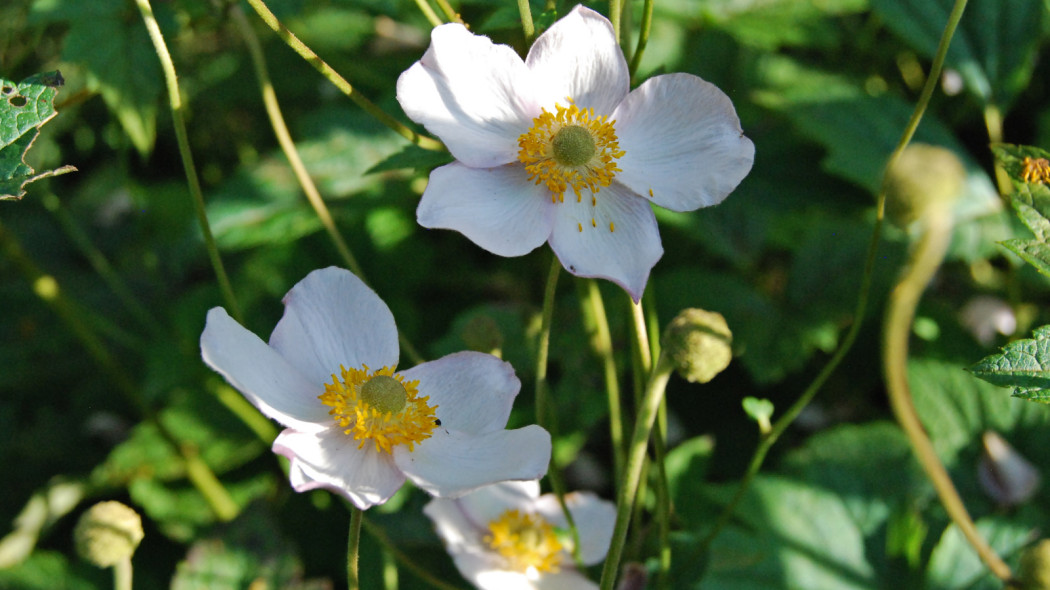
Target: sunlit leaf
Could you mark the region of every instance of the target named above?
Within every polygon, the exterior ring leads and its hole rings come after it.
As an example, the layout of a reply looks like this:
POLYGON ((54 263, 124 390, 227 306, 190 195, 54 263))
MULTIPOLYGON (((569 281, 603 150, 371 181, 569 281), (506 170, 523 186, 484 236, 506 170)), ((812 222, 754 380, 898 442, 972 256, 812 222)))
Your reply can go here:
POLYGON ((42 178, 74 171, 74 166, 65 166, 52 170, 37 172, 25 162, 25 156, 39 133, 40 127, 56 115, 53 101, 63 83, 62 75, 57 71, 33 76, 18 83, 0 77, 0 200, 21 198, 26 194, 25 185, 42 178))
MULTIPOLYGON (((968 369, 975 375, 995 385, 1014 388, 1012 396, 1044 403, 1050 403, 1050 326, 1042 326, 1034 331, 1034 338, 1013 341, 996 354, 986 357, 968 369)), ((1050 248, 1047 253, 1050 262, 1050 248)))

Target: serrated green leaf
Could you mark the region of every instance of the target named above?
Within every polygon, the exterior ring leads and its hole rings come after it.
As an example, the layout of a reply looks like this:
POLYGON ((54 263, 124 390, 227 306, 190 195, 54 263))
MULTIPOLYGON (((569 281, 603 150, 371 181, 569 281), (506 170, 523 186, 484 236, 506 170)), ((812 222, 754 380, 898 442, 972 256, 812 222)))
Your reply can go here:
POLYGON ((1000 244, 1016 254, 1031 265, 1042 274, 1050 276, 1050 247, 1047 243, 1036 240, 1013 239, 1000 242, 1000 244))
MULTIPOLYGON (((1017 94, 1029 85, 1043 22, 1047 12, 1041 0, 970 0, 948 49, 945 66, 958 70, 964 81, 966 89, 985 104, 1009 105, 1017 94)), ((955 0, 871 0, 872 8, 892 30, 926 58, 932 58, 955 0)))
POLYGON ((1050 341, 1050 324, 1036 329, 1033 334, 1034 338, 1014 341, 1002 349, 1000 353, 986 357, 969 368, 974 375, 997 386, 1014 388, 1014 395, 1022 398, 1046 403, 1050 395, 1050 341))
POLYGON ((75 167, 67 166, 38 173, 25 162, 25 156, 39 133, 39 128, 56 115, 53 102, 63 81, 61 74, 56 71, 33 76, 17 83, 0 77, 0 200, 21 199, 25 194, 25 186, 34 181, 47 177, 74 171, 75 167))

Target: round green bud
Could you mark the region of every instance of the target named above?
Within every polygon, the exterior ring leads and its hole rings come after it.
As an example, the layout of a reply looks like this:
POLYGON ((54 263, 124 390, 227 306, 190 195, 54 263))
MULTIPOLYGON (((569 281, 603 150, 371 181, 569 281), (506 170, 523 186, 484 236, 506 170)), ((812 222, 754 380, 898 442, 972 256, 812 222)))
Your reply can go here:
POLYGON ((966 176, 965 168, 959 158, 950 150, 942 147, 924 144, 910 144, 903 152, 892 168, 886 174, 886 213, 891 221, 903 228, 926 215, 948 214, 948 208, 961 193, 966 176))
POLYGON ((110 567, 125 559, 130 558, 144 537, 140 516, 131 508, 117 501, 104 501, 96 504, 87 510, 80 518, 74 530, 74 540, 78 554, 86 560, 100 567, 110 567))
POLYGON ((1044 539, 1026 549, 1021 556, 1018 579, 1022 590, 1050 590, 1050 539, 1044 539))
POLYGON ((729 365, 732 357, 732 334, 723 316, 719 313, 693 308, 688 308, 679 313, 665 329, 662 340, 665 353, 669 355, 680 375, 690 382, 706 383, 712 379, 729 365))

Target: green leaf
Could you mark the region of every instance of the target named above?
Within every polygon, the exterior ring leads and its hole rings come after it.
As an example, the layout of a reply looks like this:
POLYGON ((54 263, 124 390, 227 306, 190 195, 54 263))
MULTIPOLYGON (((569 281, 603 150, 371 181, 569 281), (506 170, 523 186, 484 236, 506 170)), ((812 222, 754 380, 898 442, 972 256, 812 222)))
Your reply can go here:
POLYGON ((1033 266, 1036 270, 1045 275, 1050 276, 1050 245, 1044 242, 1035 240, 1013 239, 1000 242, 1000 244, 1033 266))
POLYGON ((452 156, 447 152, 427 150, 413 144, 409 144, 399 151, 390 155, 367 170, 365 174, 412 168, 411 169, 421 172, 428 171, 438 166, 446 164, 453 160, 452 156))
POLYGON ((25 194, 25 185, 42 178, 75 171, 72 165, 38 173, 25 162, 25 157, 39 133, 40 127, 56 115, 53 101, 64 81, 60 73, 58 71, 36 75, 16 83, 0 77, 0 200, 21 199, 25 194))
MULTIPOLYGON (((985 104, 1008 106, 1019 92, 1029 85, 1041 32, 1047 11, 1041 0, 970 0, 948 49, 945 66, 959 71, 967 90, 985 104)), ((927 59, 933 57, 955 0, 871 0, 872 8, 887 26, 927 59)))
MULTIPOLYGON (((70 25, 64 41, 63 60, 86 68, 88 88, 100 93, 107 106, 116 117, 137 151, 144 156, 151 152, 156 138, 156 121, 161 90, 164 86, 156 54, 140 15, 133 3, 117 0, 93 0, 89 2, 74 0, 36 0, 32 9, 31 22, 65 22, 70 25)), ((163 24, 170 9, 159 3, 156 14, 163 24)))
POLYGON ((1044 403, 1050 403, 1050 324, 1036 329, 1033 334, 1034 338, 1014 341, 1002 349, 1000 353, 986 357, 969 368, 974 375, 997 386, 1014 388, 1013 396, 1044 403))
POLYGON ((669 451, 664 462, 671 494, 676 508, 676 515, 693 527, 705 525, 708 518, 708 512, 702 509, 696 499, 702 497, 705 489, 708 485, 706 474, 714 453, 714 439, 710 436, 699 436, 680 443, 669 451))
POLYGON ((50 551, 37 551, 22 563, 10 568, 0 569, 0 588, 16 590, 91 590, 104 587, 104 580, 110 579, 113 575, 93 567, 81 561, 72 562, 62 554, 50 551))
MULTIPOLYGON (((998 590, 1003 588, 1003 583, 990 572, 980 559, 971 545, 954 524, 947 528, 931 554, 927 572, 927 589, 932 590, 952 590, 963 588, 970 590, 998 590)), ((1001 518, 978 520, 976 524, 978 532, 999 556, 1013 555, 1032 539, 1033 527, 1031 523, 1026 524, 1014 523, 1001 518)))

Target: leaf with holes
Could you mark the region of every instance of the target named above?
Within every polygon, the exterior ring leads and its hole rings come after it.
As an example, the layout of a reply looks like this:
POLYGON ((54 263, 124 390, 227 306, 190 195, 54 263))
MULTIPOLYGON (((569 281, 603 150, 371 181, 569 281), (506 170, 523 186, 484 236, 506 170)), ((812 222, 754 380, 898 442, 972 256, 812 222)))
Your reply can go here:
POLYGON ((1032 401, 1050 403, 1050 326, 1043 326, 1033 331, 1034 338, 1015 341, 1004 347, 1000 353, 986 357, 969 368, 974 375, 995 385, 1014 388, 1013 396, 1032 401))
POLYGON ((52 103, 63 81, 58 71, 32 76, 18 84, 0 77, 0 200, 21 199, 25 194, 25 186, 33 181, 46 177, 73 171, 75 167, 67 166, 38 173, 25 162, 25 156, 39 133, 40 127, 57 114, 52 103))

